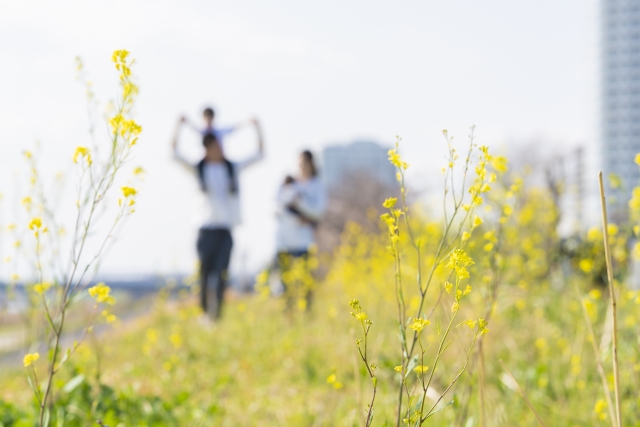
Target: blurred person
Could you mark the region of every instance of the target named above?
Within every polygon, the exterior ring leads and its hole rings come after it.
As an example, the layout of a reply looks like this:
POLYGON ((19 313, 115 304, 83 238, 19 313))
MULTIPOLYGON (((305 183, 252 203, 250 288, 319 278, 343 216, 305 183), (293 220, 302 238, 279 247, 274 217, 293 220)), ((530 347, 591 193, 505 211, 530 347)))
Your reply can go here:
POLYGON ((204 313, 209 315, 212 319, 219 319, 221 315, 224 295, 228 278, 228 269, 233 242, 232 237, 232 228, 240 223, 239 173, 264 158, 264 145, 262 131, 258 121, 252 120, 257 135, 258 149, 255 154, 240 162, 230 162, 224 155, 219 141, 215 133, 204 134, 202 140, 205 151, 205 157, 195 165, 183 158, 178 149, 178 142, 180 131, 186 120, 182 117, 177 126, 172 143, 174 159, 184 166, 196 177, 205 196, 205 211, 197 242, 197 250, 200 262, 201 298, 201 305, 204 313), (209 297, 209 282, 216 280, 215 298, 209 297))
POLYGON ((210 106, 204 109, 203 113, 204 127, 199 127, 185 116, 182 117, 183 122, 189 125, 190 128, 204 137, 204 135, 211 134, 215 135, 220 146, 223 147, 223 139, 228 135, 244 127, 253 123, 255 119, 250 119, 232 126, 218 127, 214 125, 215 111, 210 106))
POLYGON ((307 310, 310 310, 312 291, 306 284, 297 283, 298 287, 308 287, 304 289, 293 289, 294 285, 288 277, 288 273, 297 265, 305 269, 306 273, 310 274, 307 264, 310 252, 316 247, 316 229, 326 209, 326 192, 318 174, 313 155, 310 151, 303 151, 299 158, 299 173, 295 178, 288 175, 277 193, 277 204, 278 208, 276 240, 277 258, 277 266, 280 271, 288 308, 292 305, 293 299, 297 296, 305 301, 307 310))

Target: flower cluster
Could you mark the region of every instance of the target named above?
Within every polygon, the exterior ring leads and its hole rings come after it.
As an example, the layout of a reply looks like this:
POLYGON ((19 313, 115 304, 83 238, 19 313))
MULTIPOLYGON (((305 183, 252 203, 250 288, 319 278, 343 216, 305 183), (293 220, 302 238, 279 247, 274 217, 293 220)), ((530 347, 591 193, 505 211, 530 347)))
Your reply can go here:
POLYGON ((128 146, 131 147, 137 143, 139 134, 142 132, 142 127, 131 118, 127 116, 139 90, 138 86, 131 80, 131 66, 134 62, 128 60, 129 52, 125 50, 115 50, 112 56, 112 60, 115 64, 116 69, 121 72, 120 77, 122 88, 122 103, 116 115, 109 119, 109 123, 114 138, 119 136, 123 138, 128 146))
POLYGON ((88 166, 92 166, 92 159, 89 148, 81 146, 77 146, 73 158, 74 163, 78 163, 79 161, 80 160, 85 159, 88 166))
POLYGON ((409 328, 413 330, 418 334, 427 326, 431 324, 431 323, 428 319, 416 318, 415 318, 409 326, 409 328))
POLYGON ((354 317, 359 321, 360 321, 363 326, 369 326, 372 324, 371 320, 367 317, 366 313, 363 312, 358 300, 356 299, 352 299, 349 303, 349 305, 356 311, 352 311, 351 314, 354 317))
POLYGON ((94 298, 97 303, 105 303, 111 305, 115 305, 115 299, 110 295, 111 289, 110 287, 106 285, 102 282, 101 282, 88 289, 90 296, 94 298))
POLYGON ((409 164, 405 162, 402 160, 400 155, 397 150, 398 150, 397 144, 396 143, 396 148, 388 150, 388 160, 395 166, 400 169, 405 170, 409 167, 409 164))

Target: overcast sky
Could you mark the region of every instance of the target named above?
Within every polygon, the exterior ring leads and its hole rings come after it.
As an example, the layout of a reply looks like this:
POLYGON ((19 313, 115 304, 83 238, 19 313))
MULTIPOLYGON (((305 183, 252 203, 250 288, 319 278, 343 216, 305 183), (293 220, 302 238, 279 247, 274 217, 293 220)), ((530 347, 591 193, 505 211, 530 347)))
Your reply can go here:
MULTIPOLYGON (((412 0, 392 1, 326 0, 321 2, 237 0, 231 1, 0 1, 0 191, 5 194, 5 220, 13 210, 8 204, 21 197, 15 171, 23 170, 21 152, 41 141, 45 173, 68 169, 74 146, 87 144, 84 93, 75 80, 74 57, 83 57, 99 99, 106 103, 116 92, 116 75, 109 58, 114 49, 126 48, 138 62, 135 73, 142 87, 135 115, 145 129, 131 166, 141 165, 148 171, 135 216, 131 218, 103 267, 110 274, 163 273, 192 270, 195 257, 197 183, 170 160, 169 139, 179 114, 185 113, 198 120, 203 106, 214 105, 221 126, 255 115, 263 122, 267 147, 267 160, 247 171, 242 178, 244 224, 236 230, 235 263, 245 254, 250 266, 257 266, 272 256, 274 227, 273 196, 285 173, 294 172, 297 151, 306 148, 320 150, 323 145, 366 138, 390 145, 397 134, 403 137, 402 151, 411 164, 410 184, 423 188, 439 185, 443 148, 441 130, 445 128, 459 140, 465 139, 470 125, 477 125, 478 143, 500 150, 536 139, 560 147, 582 143, 594 148, 597 141, 597 101, 598 13, 595 0, 412 0)), ((250 153, 254 143, 252 132, 246 131, 226 140, 228 155, 237 160, 250 153)), ((198 156, 198 138, 186 132, 182 141, 195 160, 198 156)))

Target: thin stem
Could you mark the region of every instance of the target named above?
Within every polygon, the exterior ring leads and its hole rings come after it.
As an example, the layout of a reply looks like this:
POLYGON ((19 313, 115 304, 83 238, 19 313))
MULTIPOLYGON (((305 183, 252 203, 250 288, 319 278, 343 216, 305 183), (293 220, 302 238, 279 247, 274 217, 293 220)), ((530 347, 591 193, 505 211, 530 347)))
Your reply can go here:
POLYGON ((585 321, 590 338, 596 360, 596 364, 602 383, 605 396, 610 413, 611 421, 613 427, 616 427, 616 418, 615 411, 606 375, 600 350, 596 342, 596 337, 594 331, 593 326, 583 299, 577 286, 574 282, 573 286, 580 301, 585 321))
POLYGON ((505 371, 514 382, 519 392, 534 415, 541 427, 547 427, 543 421, 531 403, 515 378, 505 365, 500 358, 500 363, 505 371))
POLYGON ((615 284, 613 276, 613 270, 608 233, 608 222, 605 197, 602 172, 599 172, 599 182, 602 213, 603 234, 607 273, 610 295, 610 303, 613 321, 612 324, 612 352, 614 380, 614 390, 616 413, 617 427, 622 427, 621 414, 620 389, 620 383, 618 363, 617 324, 617 306, 615 290, 615 284))

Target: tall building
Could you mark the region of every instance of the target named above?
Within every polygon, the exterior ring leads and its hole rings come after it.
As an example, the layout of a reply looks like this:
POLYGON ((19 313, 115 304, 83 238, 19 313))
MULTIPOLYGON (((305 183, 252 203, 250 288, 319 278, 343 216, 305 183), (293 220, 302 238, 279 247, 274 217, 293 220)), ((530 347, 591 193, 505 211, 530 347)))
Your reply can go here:
POLYGON ((602 25, 601 77, 602 163, 603 170, 606 176, 613 173, 621 178, 626 189, 625 193, 619 193, 615 203, 618 212, 625 208, 631 189, 640 184, 640 169, 634 162, 635 155, 640 152, 640 0, 601 0, 602 25))
POLYGON ((323 151, 323 176, 325 184, 328 189, 334 188, 344 182, 344 178, 350 174, 357 173, 364 173, 383 184, 390 186, 397 186, 396 173, 395 167, 389 163, 387 154, 389 149, 381 146, 376 143, 368 141, 357 141, 347 145, 337 145, 327 146, 323 151))

